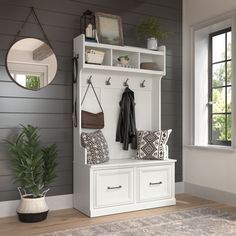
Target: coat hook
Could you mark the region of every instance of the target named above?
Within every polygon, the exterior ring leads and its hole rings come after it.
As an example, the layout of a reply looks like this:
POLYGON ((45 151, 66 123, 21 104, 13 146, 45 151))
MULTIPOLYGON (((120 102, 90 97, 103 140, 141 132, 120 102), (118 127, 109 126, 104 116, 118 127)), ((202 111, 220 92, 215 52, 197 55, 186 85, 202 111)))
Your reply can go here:
POLYGON ((142 83, 140 83, 140 87, 142 88, 147 87, 145 85, 145 81, 144 79, 142 83))
POLYGON ((93 82, 91 80, 92 76, 91 74, 88 80, 87 79, 87 84, 91 84, 93 82))
POLYGON ((125 82, 124 81, 123 86, 128 87, 129 87, 128 82, 129 79, 127 78, 125 82))
POLYGON ((111 85, 111 81, 110 83, 111 77, 109 77, 108 80, 105 81, 105 85, 111 85))

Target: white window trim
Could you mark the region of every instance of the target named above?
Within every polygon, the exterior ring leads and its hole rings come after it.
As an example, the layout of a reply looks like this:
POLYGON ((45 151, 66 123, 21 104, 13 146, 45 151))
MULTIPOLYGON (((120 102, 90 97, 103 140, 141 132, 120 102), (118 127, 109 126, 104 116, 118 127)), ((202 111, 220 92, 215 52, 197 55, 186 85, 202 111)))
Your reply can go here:
POLYGON ((40 87, 44 87, 46 83, 47 86, 48 80, 48 65, 43 64, 25 63, 12 61, 8 61, 8 67, 11 74, 11 72, 16 73, 21 73, 25 74, 29 73, 42 75, 40 79, 40 87))
MULTIPOLYGON (((196 127, 197 122, 195 113, 196 107, 195 105, 196 101, 195 97, 196 95, 195 88, 196 90, 196 82, 195 84, 196 76, 196 59, 195 50, 196 44, 195 39, 196 33, 206 30, 208 27, 208 33, 209 33, 228 27, 232 27, 232 42, 236 42, 236 11, 229 13, 201 23, 194 25, 190 28, 191 40, 191 66, 190 70, 191 72, 191 84, 190 82, 191 89, 190 93, 191 97, 190 107, 190 116, 191 124, 190 135, 191 139, 189 143, 191 144, 185 147, 201 149, 228 150, 234 151, 236 147, 236 97, 235 87, 234 84, 236 83, 235 78, 236 72, 235 74, 236 68, 236 60, 235 43, 232 44, 232 103, 232 139, 231 146, 224 146, 208 145, 208 130, 206 133, 205 140, 198 136, 200 134, 196 132, 197 125, 196 127)), ((208 129, 208 118, 206 124, 208 129)), ((207 68, 208 66, 208 60, 207 62, 207 68)))
POLYGON ((235 152, 236 150, 236 149, 231 146, 215 145, 187 145, 184 147, 191 149, 206 150, 219 151, 221 151, 226 152, 224 151, 231 152, 235 152))

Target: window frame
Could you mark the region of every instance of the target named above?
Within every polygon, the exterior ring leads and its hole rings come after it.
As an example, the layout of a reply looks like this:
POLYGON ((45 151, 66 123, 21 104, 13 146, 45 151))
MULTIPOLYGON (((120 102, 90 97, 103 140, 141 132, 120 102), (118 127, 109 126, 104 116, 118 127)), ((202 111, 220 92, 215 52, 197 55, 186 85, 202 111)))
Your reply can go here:
MULTIPOLYGON (((227 84, 227 63, 230 62, 232 63, 232 54, 231 52, 231 57, 229 60, 227 57, 227 34, 228 32, 232 32, 232 27, 228 27, 223 29, 213 32, 209 34, 209 49, 208 72, 209 70, 208 77, 208 144, 212 145, 231 146, 232 142, 232 139, 231 141, 227 140, 227 115, 231 115, 232 118, 232 109, 230 113, 227 110, 227 88, 232 88, 232 80, 230 85, 227 84), (213 62, 213 54, 212 49, 213 43, 213 37, 215 36, 222 35, 220 34, 225 34, 225 59, 221 61, 213 62), (213 116, 214 114, 223 115, 225 116, 225 140, 213 140, 212 130, 213 120, 213 116), (213 92, 212 94, 213 89, 217 89, 215 88, 223 88, 225 91, 225 112, 215 113, 213 113, 213 111, 212 106, 213 108, 212 98, 213 92), (224 85, 216 87, 213 87, 213 64, 224 63, 225 65, 225 76, 224 85)), ((233 129, 232 124, 231 125, 231 129, 233 129)), ((231 97, 232 99, 232 95, 231 93, 231 97)), ((231 98, 231 102, 232 104, 232 100, 231 98)), ((231 117, 231 121, 232 123, 232 119, 231 117)))

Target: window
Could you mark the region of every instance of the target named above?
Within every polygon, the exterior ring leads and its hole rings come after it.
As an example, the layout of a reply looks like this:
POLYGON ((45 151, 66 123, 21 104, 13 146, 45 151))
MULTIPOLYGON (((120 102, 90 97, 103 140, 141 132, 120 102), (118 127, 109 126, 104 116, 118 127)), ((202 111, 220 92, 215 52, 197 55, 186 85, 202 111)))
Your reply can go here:
POLYGON ((24 87, 32 89, 38 89, 42 87, 46 84, 47 84, 48 70, 47 65, 37 64, 31 64, 27 63, 27 64, 15 62, 8 62, 8 67, 10 71, 12 78, 14 78, 16 82, 24 87))
POLYGON ((232 121, 231 106, 232 108, 231 99, 231 89, 232 72, 231 67, 232 62, 231 53, 231 28, 226 28, 226 29, 211 33, 209 36, 209 83, 208 90, 209 88, 208 96, 209 94, 208 109, 208 118, 209 122, 208 133, 209 144, 220 145, 231 145, 232 133, 232 121))
POLYGON ((192 56, 193 60, 193 66, 191 70, 193 77, 192 85, 193 90, 191 107, 192 123, 192 139, 190 143, 196 146, 230 146, 236 147, 236 143, 232 135, 234 127, 233 126, 234 114, 231 110, 232 107, 236 106, 231 98, 234 96, 231 81, 234 79, 232 74, 234 65, 231 55, 232 46, 234 42, 231 43, 231 33, 233 36, 232 18, 229 18, 222 21, 218 21, 212 24, 198 25, 194 27, 192 32, 193 46, 192 56))
POLYGON ((40 81, 43 81, 43 73, 30 73, 24 72, 26 73, 20 72, 16 72, 12 71, 11 75, 15 80, 17 83, 24 87, 31 89, 40 89, 41 85, 40 86, 40 81))

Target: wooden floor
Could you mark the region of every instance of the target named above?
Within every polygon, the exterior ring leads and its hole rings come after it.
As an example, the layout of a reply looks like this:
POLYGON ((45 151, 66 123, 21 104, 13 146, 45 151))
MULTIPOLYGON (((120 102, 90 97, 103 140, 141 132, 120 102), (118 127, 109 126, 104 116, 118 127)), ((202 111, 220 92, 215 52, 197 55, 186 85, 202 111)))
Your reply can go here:
POLYGON ((118 214, 107 216, 93 218, 89 218, 76 210, 72 209, 61 210, 55 211, 50 212, 47 220, 42 222, 36 223, 22 223, 18 221, 17 217, 0 218, 0 236, 27 236, 29 235, 55 231, 91 225, 121 220, 130 219, 138 217, 142 217, 155 215, 168 212, 172 212, 187 209, 210 206, 210 207, 219 208, 236 213, 236 208, 199 198, 191 196, 185 194, 181 194, 176 196, 177 200, 177 204, 173 206, 152 209, 126 213, 118 214))

